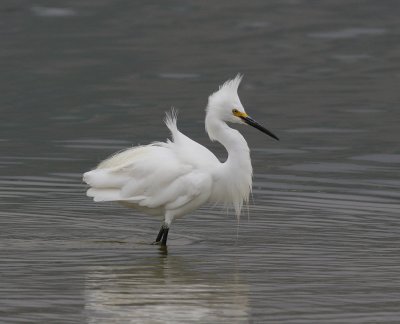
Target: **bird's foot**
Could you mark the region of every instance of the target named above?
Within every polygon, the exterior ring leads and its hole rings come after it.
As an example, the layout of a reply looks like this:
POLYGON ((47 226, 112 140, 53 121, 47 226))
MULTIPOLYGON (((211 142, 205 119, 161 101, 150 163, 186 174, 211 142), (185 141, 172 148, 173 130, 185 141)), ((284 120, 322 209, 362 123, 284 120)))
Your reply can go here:
POLYGON ((161 241, 155 241, 150 244, 152 245, 161 245, 161 241))

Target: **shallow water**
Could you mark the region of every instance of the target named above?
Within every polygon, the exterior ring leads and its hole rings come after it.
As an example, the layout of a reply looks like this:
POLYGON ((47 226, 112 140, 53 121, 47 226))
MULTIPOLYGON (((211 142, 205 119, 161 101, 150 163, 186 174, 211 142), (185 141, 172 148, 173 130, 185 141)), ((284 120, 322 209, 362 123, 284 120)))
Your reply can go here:
POLYGON ((344 1, 312 3, 303 0, 205 3, 175 1, 167 5, 160 2, 68 1, 61 6, 42 0, 32 5, 30 1, 5 1, 0 5, 2 84, 0 143, 0 259, 0 323, 186 323, 191 322, 214 323, 396 323, 400 316, 400 205, 399 94, 398 2, 344 1), (110 154, 123 148, 165 138, 169 134, 162 122, 164 111, 175 105, 180 111, 179 125, 183 132, 213 149, 222 158, 226 155, 218 144, 208 142, 203 123, 205 101, 218 84, 239 72, 246 74, 239 93, 247 111, 281 138, 278 143, 251 129, 241 128, 251 147, 255 174, 253 200, 238 224, 232 212, 206 206, 174 224, 170 232, 168 251, 149 245, 157 233, 160 221, 112 204, 96 204, 86 197, 80 175, 110 154))

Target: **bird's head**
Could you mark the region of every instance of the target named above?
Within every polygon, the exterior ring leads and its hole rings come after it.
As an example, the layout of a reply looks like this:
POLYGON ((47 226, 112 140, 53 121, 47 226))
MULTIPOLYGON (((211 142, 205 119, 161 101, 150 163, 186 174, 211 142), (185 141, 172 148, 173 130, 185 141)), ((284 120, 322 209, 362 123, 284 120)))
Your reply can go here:
POLYGON ((215 92, 209 96, 207 108, 207 116, 210 118, 232 123, 244 123, 254 127, 277 140, 279 140, 278 137, 259 124, 246 113, 238 95, 238 88, 243 76, 239 73, 235 78, 227 81, 215 92))

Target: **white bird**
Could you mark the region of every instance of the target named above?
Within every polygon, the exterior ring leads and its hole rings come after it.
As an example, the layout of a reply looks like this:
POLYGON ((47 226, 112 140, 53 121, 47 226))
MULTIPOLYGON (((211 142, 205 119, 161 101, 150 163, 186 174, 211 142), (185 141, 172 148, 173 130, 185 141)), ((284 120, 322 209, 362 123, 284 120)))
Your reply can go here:
POLYGON ((259 124, 246 113, 240 100, 237 92, 242 76, 238 74, 234 79, 226 81, 216 92, 209 96, 206 110, 205 129, 212 141, 217 141, 223 145, 229 154, 226 161, 221 163, 217 157, 208 149, 180 132, 177 127, 177 117, 174 110, 166 116, 165 122, 172 135, 172 140, 133 147, 118 153, 103 161, 95 169, 84 174, 83 179, 90 187, 87 191, 87 196, 93 197, 94 202, 115 201, 137 209, 147 214, 165 217, 154 244, 166 245, 170 225, 175 218, 181 217, 208 202, 232 206, 239 218, 243 203, 247 203, 252 189, 252 168, 249 148, 243 136, 236 130, 229 127, 227 123, 245 123, 254 127, 277 140, 275 135, 259 124))

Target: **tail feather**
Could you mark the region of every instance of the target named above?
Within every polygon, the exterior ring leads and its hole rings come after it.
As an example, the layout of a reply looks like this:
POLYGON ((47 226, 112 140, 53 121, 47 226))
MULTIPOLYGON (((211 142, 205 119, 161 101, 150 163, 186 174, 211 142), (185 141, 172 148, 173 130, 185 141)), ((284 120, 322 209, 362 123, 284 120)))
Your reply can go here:
POLYGON ((83 181, 92 187, 104 189, 115 188, 121 188, 127 181, 126 175, 121 175, 114 172, 114 173, 106 169, 96 169, 85 173, 83 177, 83 181))
POLYGON ((110 201, 117 201, 121 199, 120 194, 120 190, 116 189, 104 189, 90 188, 86 193, 88 197, 92 197, 95 202, 110 201))

